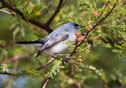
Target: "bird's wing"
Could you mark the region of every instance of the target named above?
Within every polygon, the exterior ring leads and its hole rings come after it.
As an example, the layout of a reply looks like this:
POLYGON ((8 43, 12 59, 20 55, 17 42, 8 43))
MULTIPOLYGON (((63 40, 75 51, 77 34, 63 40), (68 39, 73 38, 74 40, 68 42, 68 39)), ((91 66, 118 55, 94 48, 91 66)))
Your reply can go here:
POLYGON ((43 46, 41 50, 39 51, 38 52, 37 56, 35 57, 38 57, 42 52, 43 51, 46 49, 47 49, 60 42, 65 40, 70 36, 67 34, 56 34, 55 36, 48 38, 48 39, 44 45, 43 46))
POLYGON ((55 36, 49 39, 48 40, 44 45, 43 44, 42 50, 44 50, 51 47, 56 44, 67 39, 69 36, 68 34, 56 34, 55 36))

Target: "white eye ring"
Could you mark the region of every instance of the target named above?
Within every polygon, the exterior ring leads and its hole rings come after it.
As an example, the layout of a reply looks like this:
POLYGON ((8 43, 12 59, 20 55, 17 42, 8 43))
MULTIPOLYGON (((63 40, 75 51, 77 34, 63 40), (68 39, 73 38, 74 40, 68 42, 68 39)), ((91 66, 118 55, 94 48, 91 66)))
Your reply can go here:
POLYGON ((80 30, 80 26, 76 26, 77 31, 79 28, 80 30))

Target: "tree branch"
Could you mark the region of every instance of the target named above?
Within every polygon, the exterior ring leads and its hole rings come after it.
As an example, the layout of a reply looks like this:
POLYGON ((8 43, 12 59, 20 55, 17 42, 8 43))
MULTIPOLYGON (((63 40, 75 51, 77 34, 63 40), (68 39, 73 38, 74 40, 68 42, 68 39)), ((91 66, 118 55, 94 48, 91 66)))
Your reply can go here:
POLYGON ((0 72, 0 74, 4 75, 17 76, 21 76, 25 74, 22 74, 18 73, 20 74, 16 73, 5 72, 7 71, 3 72, 0 72))
POLYGON ((18 14, 21 18, 23 20, 27 22, 29 22, 34 25, 35 25, 45 30, 50 33, 51 31, 52 33, 52 29, 48 27, 50 26, 48 26, 47 27, 45 23, 41 23, 33 19, 29 19, 25 18, 24 14, 22 13, 24 12, 22 12, 17 8, 15 6, 11 5, 7 2, 4 0, 0 0, 0 1, 4 7, 5 7, 13 11, 18 14))
POLYGON ((51 77, 50 77, 46 79, 45 79, 42 85, 42 88, 46 88, 47 85, 51 79, 51 77))
POLYGON ((15 14, 13 14, 8 11, 0 9, 0 12, 6 13, 6 14, 14 16, 13 15, 15 14))
POLYGON ((7 75, 16 76, 16 74, 12 73, 4 72, 0 72, 0 74, 7 75))
MULTIPOLYGON (((102 8, 105 9, 110 2, 109 0, 108 2, 104 4, 102 8)), ((96 20, 97 20, 102 16, 103 12, 103 10, 99 15, 96 20)))
POLYGON ((47 66, 55 60, 55 58, 51 58, 51 59, 47 61, 47 63, 40 67, 39 67, 36 69, 37 71, 47 67, 47 66))
POLYGON ((58 5, 56 9, 52 15, 48 20, 46 24, 48 27, 50 23, 51 23, 58 13, 59 12, 63 2, 63 0, 59 0, 59 1, 58 5))

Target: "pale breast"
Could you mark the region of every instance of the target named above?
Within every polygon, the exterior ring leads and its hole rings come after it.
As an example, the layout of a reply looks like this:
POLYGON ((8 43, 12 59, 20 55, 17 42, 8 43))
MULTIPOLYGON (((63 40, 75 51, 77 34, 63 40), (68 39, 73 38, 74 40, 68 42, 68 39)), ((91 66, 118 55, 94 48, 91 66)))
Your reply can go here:
POLYGON ((48 49, 44 50, 45 51, 41 52, 47 55, 54 56, 57 54, 61 54, 62 53, 69 48, 69 46, 61 42, 53 46, 48 49))

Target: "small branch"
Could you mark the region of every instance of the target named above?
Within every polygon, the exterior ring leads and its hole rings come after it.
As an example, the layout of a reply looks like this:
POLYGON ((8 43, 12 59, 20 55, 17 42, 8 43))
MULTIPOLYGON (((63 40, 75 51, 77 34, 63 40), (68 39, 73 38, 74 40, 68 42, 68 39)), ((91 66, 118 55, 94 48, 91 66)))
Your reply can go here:
POLYGON ((55 60, 55 58, 51 58, 51 59, 47 61, 47 63, 40 67, 39 67, 36 69, 37 71, 47 67, 47 66, 55 60))
POLYGON ((0 72, 0 74, 5 75, 16 76, 20 76, 24 74, 19 74, 6 72, 0 72))
POLYGON ((25 19, 24 14, 18 9, 14 6, 11 5, 4 0, 0 0, 0 1, 4 7, 6 7, 13 11, 22 17, 22 19, 25 19))
POLYGON ((48 27, 50 23, 51 23, 58 13, 59 12, 63 2, 63 0, 59 0, 59 1, 58 5, 56 9, 52 15, 48 20, 46 24, 48 27))
POLYGON ((6 13, 6 14, 14 16, 13 15, 15 14, 13 14, 8 11, 0 9, 0 12, 6 13))
POLYGON ((20 17, 21 15, 21 19, 27 22, 31 22, 30 23, 39 27, 45 30, 50 33, 51 31, 52 33, 52 29, 47 26, 45 25, 47 24, 41 23, 33 19, 29 19, 25 18, 24 14, 22 13, 24 12, 22 12, 17 8, 15 6, 11 5, 7 2, 4 0, 0 0, 0 1, 4 7, 5 7, 13 11, 19 15, 20 17))
POLYGON ((0 72, 0 74, 7 75, 15 76, 17 74, 5 72, 0 72))
POLYGON ((53 31, 50 27, 46 26, 46 24, 44 24, 33 19, 29 19, 28 21, 32 24, 33 24, 43 29, 46 29, 47 32, 50 33, 53 31))
POLYGON ((47 85, 51 79, 51 77, 50 77, 46 79, 45 80, 42 85, 42 88, 46 88, 47 85))
POLYGON ((95 28, 97 26, 98 25, 110 15, 114 9, 116 7, 117 3, 115 3, 112 8, 105 16, 105 17, 102 18, 96 25, 96 26, 94 25, 95 28))
MULTIPOLYGON (((102 8, 105 9, 108 5, 110 2, 109 0, 108 2, 104 4, 102 8)), ((98 20, 103 14, 103 10, 99 15, 96 20, 98 20)))

